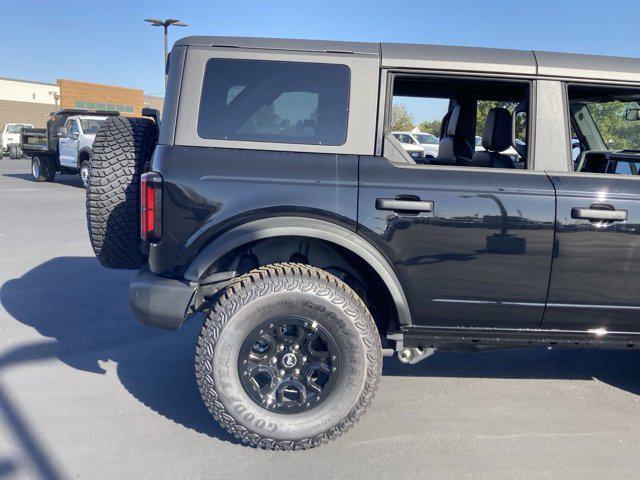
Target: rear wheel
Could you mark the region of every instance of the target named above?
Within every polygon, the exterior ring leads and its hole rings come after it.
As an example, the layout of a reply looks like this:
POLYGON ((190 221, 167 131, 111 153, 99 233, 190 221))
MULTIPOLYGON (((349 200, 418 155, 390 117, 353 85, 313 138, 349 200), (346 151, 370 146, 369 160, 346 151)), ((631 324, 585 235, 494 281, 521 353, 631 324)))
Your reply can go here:
POLYGON ((11 144, 10 146, 9 144, 9 155, 11 159, 18 159, 22 158, 22 151, 19 145, 15 144, 11 144))
POLYGON ((31 170, 33 178, 37 182, 52 182, 55 177, 55 166, 52 159, 50 157, 42 155, 43 156, 36 156, 32 157, 31 166, 31 170))
POLYGON ((381 374, 381 345, 374 321, 362 301, 348 286, 332 275, 319 269, 300 264, 288 263, 271 265, 252 270, 229 286, 211 311, 201 331, 196 354, 196 375, 202 398, 215 419, 238 439, 255 447, 280 450, 311 448, 337 437, 352 426, 361 416, 372 400, 381 374))
POLYGON ((90 240, 95 254, 102 265, 110 268, 127 269, 137 269, 143 264, 145 259, 140 250, 139 202, 140 176, 148 165, 157 141, 157 127, 150 119, 142 118, 109 117, 100 128, 93 144, 86 201, 87 219, 90 240))

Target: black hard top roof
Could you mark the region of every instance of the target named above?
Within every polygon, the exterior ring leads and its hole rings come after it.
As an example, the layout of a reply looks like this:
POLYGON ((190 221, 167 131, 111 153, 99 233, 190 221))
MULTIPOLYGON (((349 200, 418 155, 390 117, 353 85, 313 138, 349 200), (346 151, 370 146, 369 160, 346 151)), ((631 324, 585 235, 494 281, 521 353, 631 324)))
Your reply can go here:
POLYGON ((352 42, 316 40, 240 37, 208 36, 190 36, 177 41, 175 46, 226 47, 311 52, 344 53, 378 56, 382 67, 514 74, 601 80, 608 80, 640 83, 640 59, 635 58, 548 52, 542 51, 413 44, 352 42))

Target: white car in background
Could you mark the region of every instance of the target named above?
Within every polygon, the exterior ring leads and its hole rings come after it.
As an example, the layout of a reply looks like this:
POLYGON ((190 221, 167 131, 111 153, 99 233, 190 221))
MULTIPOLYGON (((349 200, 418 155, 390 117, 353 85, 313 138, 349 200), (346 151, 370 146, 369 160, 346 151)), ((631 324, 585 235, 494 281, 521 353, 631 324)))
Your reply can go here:
POLYGON ((11 144, 20 144, 20 132, 22 128, 33 128, 33 125, 29 124, 15 123, 7 123, 4 127, 0 136, 0 156, 3 151, 8 151, 11 144))
POLYGON ((439 142, 439 138, 436 136, 428 133, 420 132, 414 132, 410 134, 415 138, 415 139, 419 145, 423 147, 425 151, 425 157, 429 158, 430 157, 437 158, 438 154, 439 142))
POLYGON ((401 144, 404 149, 413 159, 417 161, 421 161, 425 158, 426 154, 425 149, 417 140, 412 133, 408 132, 395 131, 391 133, 401 144))

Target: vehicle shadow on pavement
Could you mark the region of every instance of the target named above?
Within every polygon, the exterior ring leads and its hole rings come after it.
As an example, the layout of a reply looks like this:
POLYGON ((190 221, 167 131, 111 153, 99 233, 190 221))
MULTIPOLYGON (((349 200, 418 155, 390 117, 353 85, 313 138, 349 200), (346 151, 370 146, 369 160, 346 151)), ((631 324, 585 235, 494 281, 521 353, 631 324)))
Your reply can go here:
MULTIPOLYGON (((0 289, 0 300, 6 311, 18 321, 37 330, 39 334, 56 341, 18 348, 10 353, 10 358, 0 360, 0 370, 15 364, 56 357, 71 368, 100 375, 106 372, 104 362, 116 362, 118 380, 130 394, 144 405, 173 422, 203 434, 233 443, 239 443, 212 419, 200 399, 194 372, 194 352, 200 325, 196 322, 187 322, 178 332, 165 332, 141 325, 133 317, 128 306, 128 284, 133 272, 104 269, 94 257, 58 257, 39 265, 19 278, 7 281, 0 289)), ((439 352, 416 365, 405 365, 392 358, 385 359, 383 372, 385 376, 463 377, 543 379, 596 379, 635 394, 640 394, 640 355, 632 351, 580 350, 550 350, 536 348, 527 350, 505 350, 479 353, 439 352)))
MULTIPOLYGON (((194 371, 194 354, 199 328, 196 322, 188 323, 177 332, 162 331, 139 324, 130 312, 128 300, 128 284, 133 272, 105 269, 92 257, 57 257, 40 265, 18 278, 7 281, 0 289, 0 300, 5 310, 18 321, 34 328, 43 336, 56 340, 49 348, 49 356, 54 356, 72 368, 97 374, 105 374, 104 362, 116 362, 119 381, 131 395, 146 406, 170 420, 203 434, 234 443, 238 442, 214 421, 200 399, 194 371)), ((12 363, 33 360, 33 352, 12 351, 12 363)))
MULTIPOLYGON (((76 175, 56 175, 55 179, 53 183, 56 183, 84 189, 81 179, 76 175)), ((37 186, 39 182, 35 182, 32 175, 27 173, 15 173, 10 174, 2 174, 2 176, 12 178, 23 180, 37 186)))

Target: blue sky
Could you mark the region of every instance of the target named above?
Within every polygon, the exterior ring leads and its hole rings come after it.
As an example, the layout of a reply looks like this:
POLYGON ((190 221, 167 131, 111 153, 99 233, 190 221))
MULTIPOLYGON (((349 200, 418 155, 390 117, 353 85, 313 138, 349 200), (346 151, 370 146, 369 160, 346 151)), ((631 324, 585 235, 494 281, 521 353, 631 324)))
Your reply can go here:
POLYGON ((54 82, 58 77, 141 88, 148 94, 163 94, 162 29, 143 23, 147 17, 178 18, 189 23, 189 27, 170 30, 170 42, 187 35, 229 35, 444 44, 561 51, 640 57, 640 46, 635 33, 640 25, 640 0, 610 0, 606 2, 586 0, 450 0, 446 1, 312 0, 173 1, 161 0, 113 0, 101 2, 89 0, 32 0, 27 3, 13 0, 2 2, 2 50, 0 76, 54 82))

